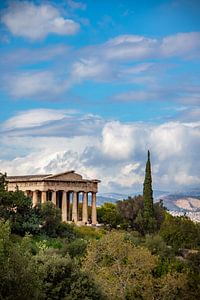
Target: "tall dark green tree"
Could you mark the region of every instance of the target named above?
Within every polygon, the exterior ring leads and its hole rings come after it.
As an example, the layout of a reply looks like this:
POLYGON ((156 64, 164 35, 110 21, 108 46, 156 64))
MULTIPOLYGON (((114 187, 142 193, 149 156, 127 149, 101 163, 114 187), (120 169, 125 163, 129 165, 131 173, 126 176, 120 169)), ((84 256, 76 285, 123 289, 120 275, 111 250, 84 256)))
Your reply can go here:
POLYGON ((150 156, 150 152, 148 149, 148 157, 146 165, 145 174, 145 178, 143 186, 143 190, 144 206, 144 215, 147 217, 153 217, 154 213, 153 208, 153 195, 152 184, 151 167, 150 156))
POLYGON ((156 220, 154 215, 153 196, 152 184, 151 167, 150 156, 150 152, 148 149, 148 155, 145 172, 145 178, 143 186, 143 190, 144 206, 143 215, 141 221, 142 219, 142 226, 144 230, 144 233, 151 233, 155 231, 157 226, 156 225, 156 220))

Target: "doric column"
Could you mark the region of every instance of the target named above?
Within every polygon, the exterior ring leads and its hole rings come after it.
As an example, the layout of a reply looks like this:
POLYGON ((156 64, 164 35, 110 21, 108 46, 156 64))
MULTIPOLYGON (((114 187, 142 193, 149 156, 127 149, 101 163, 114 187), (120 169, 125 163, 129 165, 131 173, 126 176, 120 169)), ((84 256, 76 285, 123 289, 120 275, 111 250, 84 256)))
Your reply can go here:
POLYGON ((24 195, 27 196, 28 196, 29 192, 27 189, 25 192, 24 190, 24 195))
POLYGON ((97 217, 96 204, 96 193, 93 192, 92 195, 92 224, 96 225, 97 221, 97 217))
POLYGON ((87 223, 88 223, 88 199, 87 194, 85 191, 83 194, 82 210, 82 222, 87 223))
POLYGON ((37 205, 38 199, 37 191, 33 191, 32 201, 33 205, 33 207, 37 205))
POLYGON ((77 192, 73 192, 72 208, 72 222, 73 220, 76 224, 78 219, 77 208, 77 192))
POLYGON ((52 191, 52 202, 56 207, 56 191, 52 191))
POLYGON ((67 220, 70 221, 71 219, 71 215, 70 200, 70 192, 67 192, 67 220))
POLYGON ((47 200, 47 198, 46 191, 42 191, 41 199, 41 203, 45 203, 47 200))
POLYGON ((64 190, 62 193, 62 221, 65 222, 67 221, 67 200, 66 193, 64 190))

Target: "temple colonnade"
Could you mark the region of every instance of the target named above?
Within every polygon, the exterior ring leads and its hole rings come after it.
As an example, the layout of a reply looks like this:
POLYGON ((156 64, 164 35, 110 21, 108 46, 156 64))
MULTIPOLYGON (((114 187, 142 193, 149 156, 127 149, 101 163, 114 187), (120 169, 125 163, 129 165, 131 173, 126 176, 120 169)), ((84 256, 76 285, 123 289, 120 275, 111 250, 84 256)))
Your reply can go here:
POLYGON ((40 203, 44 203, 50 201, 57 207, 61 209, 62 219, 63 222, 74 222, 76 223, 81 222, 84 224, 90 223, 95 224, 97 223, 96 202, 96 192, 85 192, 79 191, 81 192, 71 191, 49 191, 51 190, 46 191, 34 190, 36 191, 27 190, 23 192, 28 196, 32 198, 33 206, 35 206, 40 203), (89 220, 88 208, 89 204, 89 194, 91 194, 91 219, 89 220), (82 207, 79 205, 82 204, 82 207), (81 209, 82 213, 80 214, 81 209))
POLYGON ((96 197, 98 190, 98 184, 100 181, 96 179, 93 180, 83 179, 81 175, 78 174, 73 171, 66 172, 53 175, 52 174, 44 175, 35 175, 13 176, 7 176, 8 184, 8 190, 13 191, 17 188, 22 191, 28 196, 32 198, 33 206, 35 206, 39 203, 43 203, 50 201, 57 207, 61 209, 62 217, 62 221, 67 222, 71 222, 85 224, 90 223, 96 226, 97 222, 96 197), (91 218, 89 218, 88 208, 89 208, 88 202, 91 198, 91 218))

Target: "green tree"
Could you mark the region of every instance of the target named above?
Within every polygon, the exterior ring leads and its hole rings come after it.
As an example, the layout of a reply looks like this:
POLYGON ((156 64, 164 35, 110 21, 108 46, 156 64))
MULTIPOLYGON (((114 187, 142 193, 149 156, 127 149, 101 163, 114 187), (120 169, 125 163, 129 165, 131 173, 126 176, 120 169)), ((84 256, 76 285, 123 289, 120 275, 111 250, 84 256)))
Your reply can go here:
POLYGON ((124 233, 113 231, 111 231, 98 241, 94 241, 88 246, 88 250, 86 256, 83 261, 83 269, 88 270, 89 269, 96 282, 99 284, 103 292, 107 295, 109 300, 141 299, 145 300, 162 299, 182 299, 178 298, 184 290, 187 283, 187 279, 185 274, 174 273, 174 274, 169 273, 158 278, 154 276, 154 272, 159 260, 157 256, 151 254, 149 250, 145 248, 134 246, 129 240, 125 239, 124 233), (164 290, 167 295, 163 297, 164 290))
POLYGON ((103 298, 102 294, 100 290, 93 280, 88 276, 86 272, 82 272, 79 267, 75 261, 71 259, 69 255, 66 254, 64 258, 58 254, 45 251, 40 253, 35 258, 35 262, 38 267, 40 277, 42 281, 42 294, 39 299, 52 300, 52 299, 56 300, 76 300, 80 299, 87 300, 102 300, 103 298))
MULTIPOLYGON (((152 283, 152 271, 156 265, 157 259, 156 257, 152 256, 148 250, 143 248, 133 246, 130 242, 125 240, 124 234, 120 232, 111 231, 98 241, 94 241, 88 248, 87 254, 82 265, 84 270, 90 269, 91 275, 94 276, 95 280, 101 287, 104 292, 108 297, 108 299, 117 299, 124 300, 128 291, 132 286, 139 289, 141 294, 142 293, 146 295, 150 292, 152 283)), ((136 297, 131 299, 137 299, 136 297)))
POLYGON ((11 229, 12 233, 23 235, 27 232, 34 233, 38 233, 39 231, 39 220, 36 214, 35 215, 35 211, 32 207, 32 202, 30 198, 24 195, 25 194, 21 191, 17 190, 13 192, 10 192, 4 189, 0 189, 0 218, 3 218, 5 220, 9 220, 10 222, 11 229))
POLYGON ((37 268, 33 262, 31 254, 27 245, 27 237, 23 238, 21 243, 12 243, 10 232, 11 234, 10 226, 8 221, 5 222, 1 220, 0 223, 0 299, 5 300, 17 300, 38 299, 40 292, 40 282, 39 278, 37 274, 37 268))
POLYGON ((139 196, 129 197, 127 199, 120 201, 117 202, 117 208, 119 212, 123 219, 124 223, 128 225, 128 226, 137 230, 137 225, 135 222, 137 216, 140 210, 143 210, 144 202, 143 203, 143 198, 141 195, 137 195, 139 196))
POLYGON ((41 204, 36 207, 36 212, 40 220, 41 228, 41 232, 47 235, 52 237, 56 237, 58 232, 60 231, 61 213, 60 209, 56 207, 55 206, 52 202, 48 201, 45 203, 41 204))
POLYGON ((144 206, 144 217, 148 219, 148 218, 152 218, 154 216, 153 201, 153 195, 152 184, 151 167, 150 156, 150 152, 148 149, 148 157, 146 165, 145 174, 145 178, 143 186, 143 190, 144 206))
POLYGON ((183 216, 181 217, 174 217, 169 214, 166 213, 166 216, 164 221, 161 226, 160 230, 160 234, 165 242, 169 245, 173 247, 177 252, 179 248, 196 248, 200 247, 200 225, 195 223, 188 218, 183 216))
POLYGON ((153 195, 152 184, 151 167, 150 156, 150 152, 148 149, 148 156, 146 164, 145 174, 145 178, 143 186, 143 191, 144 207, 143 211, 140 211, 137 217, 137 218, 136 222, 143 233, 151 233, 155 231, 157 226, 156 225, 156 220, 154 214, 153 195))
POLYGON ((117 208, 116 204, 110 203, 105 203, 99 208, 97 208, 97 216, 99 223, 103 223, 108 225, 112 228, 116 228, 118 224, 119 225, 122 221, 122 218, 117 208))

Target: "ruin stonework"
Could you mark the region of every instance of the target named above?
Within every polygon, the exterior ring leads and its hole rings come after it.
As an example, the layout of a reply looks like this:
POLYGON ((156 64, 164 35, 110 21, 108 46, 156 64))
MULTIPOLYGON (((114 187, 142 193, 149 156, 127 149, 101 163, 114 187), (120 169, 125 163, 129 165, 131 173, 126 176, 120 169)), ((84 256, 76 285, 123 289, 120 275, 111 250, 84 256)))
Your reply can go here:
POLYGON ((51 201, 56 206, 60 208, 62 213, 62 221, 66 222, 70 222, 86 224, 89 223, 88 214, 88 194, 91 193, 91 203, 92 211, 90 223, 96 226, 97 222, 96 199, 96 194, 98 191, 98 186, 99 180, 90 180, 84 179, 81 175, 76 173, 72 170, 67 172, 51 175, 53 174, 39 175, 13 176, 7 176, 8 186, 8 191, 15 191, 17 188, 22 191, 28 196, 32 198, 33 207, 40 203, 44 203, 47 201, 51 201), (79 214, 80 201, 82 204, 82 215, 79 214))

